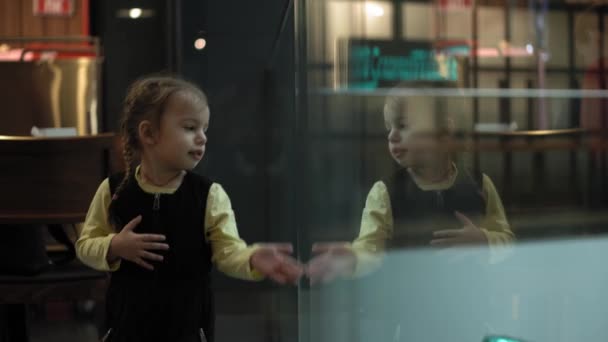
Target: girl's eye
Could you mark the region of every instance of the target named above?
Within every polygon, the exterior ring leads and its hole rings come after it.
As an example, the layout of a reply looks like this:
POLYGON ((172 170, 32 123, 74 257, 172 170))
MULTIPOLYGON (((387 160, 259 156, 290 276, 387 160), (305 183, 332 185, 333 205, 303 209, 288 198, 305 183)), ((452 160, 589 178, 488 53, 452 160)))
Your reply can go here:
POLYGON ((195 130, 195 127, 193 126, 187 126, 183 128, 187 129, 185 130, 191 131, 195 130))
POLYGON ((397 122, 386 126, 387 133, 394 129, 397 130, 401 130, 409 128, 407 127, 409 126, 405 123, 397 123, 397 122))

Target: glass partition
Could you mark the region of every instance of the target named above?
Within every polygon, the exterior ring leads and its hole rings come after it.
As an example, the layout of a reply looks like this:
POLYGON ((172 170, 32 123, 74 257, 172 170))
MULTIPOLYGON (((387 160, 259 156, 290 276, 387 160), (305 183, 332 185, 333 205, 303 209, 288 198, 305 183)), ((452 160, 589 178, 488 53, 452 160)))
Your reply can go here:
POLYGON ((608 332, 603 323, 608 299, 601 287, 608 282, 608 274, 600 264, 607 250, 606 171, 606 7, 596 1, 495 0, 379 1, 311 0, 296 1, 297 137, 300 154, 298 161, 298 250, 317 284, 302 284, 299 293, 299 341, 564 341, 600 339, 608 332))

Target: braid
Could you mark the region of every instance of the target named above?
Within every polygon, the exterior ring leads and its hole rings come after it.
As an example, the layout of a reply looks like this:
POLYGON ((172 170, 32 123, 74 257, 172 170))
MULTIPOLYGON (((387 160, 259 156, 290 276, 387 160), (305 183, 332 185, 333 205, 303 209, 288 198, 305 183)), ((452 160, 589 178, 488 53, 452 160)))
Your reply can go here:
MULTIPOLYGON (((130 176, 132 172, 132 167, 134 163, 135 155, 133 147, 133 140, 131 136, 127 134, 123 135, 122 150, 123 157, 125 165, 125 172, 123 178, 113 194, 109 209, 109 220, 113 226, 117 227, 119 224, 117 221, 116 216, 114 212, 114 204, 122 191, 128 183, 130 176)), ((124 129, 127 128, 123 126, 123 131, 127 131, 124 129)))
POLYGON ((126 169, 125 168, 125 173, 123 178, 121 182, 114 192, 113 199, 114 200, 117 198, 126 185, 131 174, 134 157, 133 150, 128 142, 123 142, 123 150, 122 152, 126 169))

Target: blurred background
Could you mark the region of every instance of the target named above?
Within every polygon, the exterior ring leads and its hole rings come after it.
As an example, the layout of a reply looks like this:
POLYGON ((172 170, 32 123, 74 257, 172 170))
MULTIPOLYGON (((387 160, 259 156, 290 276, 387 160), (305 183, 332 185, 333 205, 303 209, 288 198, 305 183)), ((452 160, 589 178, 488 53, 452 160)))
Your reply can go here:
POLYGON ((488 336, 512 336, 527 341, 601 340, 608 332, 603 326, 606 274, 602 267, 608 219, 606 136, 608 95, 606 80, 608 3, 597 0, 267 0, 262 2, 190 0, 0 0, 0 120, 1 186, 20 195, 0 198, 2 247, 0 267, 1 341, 97 341, 103 333, 103 276, 68 263, 67 273, 22 275, 27 260, 58 265, 70 257, 70 245, 99 181, 121 167, 116 130, 127 85, 145 74, 163 72, 177 74, 198 84, 208 94, 211 113, 208 153, 196 170, 221 183, 230 195, 241 235, 248 243, 267 241, 292 243, 299 261, 310 261, 313 242, 353 241, 359 235, 362 213, 370 188, 399 169, 389 154, 383 108, 388 95, 409 98, 412 110, 427 117, 447 112, 454 120, 461 161, 472 174, 484 173, 494 182, 516 241, 498 263, 472 266, 459 274, 458 267, 434 267, 435 250, 394 250, 387 255, 382 270, 364 276, 312 287, 306 278, 296 287, 281 287, 266 281, 251 284, 215 273, 217 341, 481 341, 488 336), (40 149, 17 138, 31 135, 31 127, 74 129, 75 135, 40 149), (24 175, 37 175, 56 188, 38 193, 25 192, 24 175), (76 183, 63 182, 69 177, 84 177, 76 183), (69 282, 72 287, 54 291, 69 282))

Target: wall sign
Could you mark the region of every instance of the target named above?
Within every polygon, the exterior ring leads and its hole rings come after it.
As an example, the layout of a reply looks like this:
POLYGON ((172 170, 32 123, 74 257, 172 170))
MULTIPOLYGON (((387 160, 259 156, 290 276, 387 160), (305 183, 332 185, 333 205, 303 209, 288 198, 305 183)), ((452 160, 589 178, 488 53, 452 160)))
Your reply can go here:
POLYGON ((74 0, 33 0, 33 15, 43 15, 67 17, 72 16, 74 12, 74 0))
POLYGON ((362 39, 349 39, 340 42, 336 62, 338 74, 339 86, 345 88, 352 88, 375 89, 381 87, 390 87, 400 82, 424 81, 429 82, 454 82, 459 80, 458 69, 458 61, 454 54, 447 51, 437 50, 431 42, 421 41, 370 40, 362 39))

